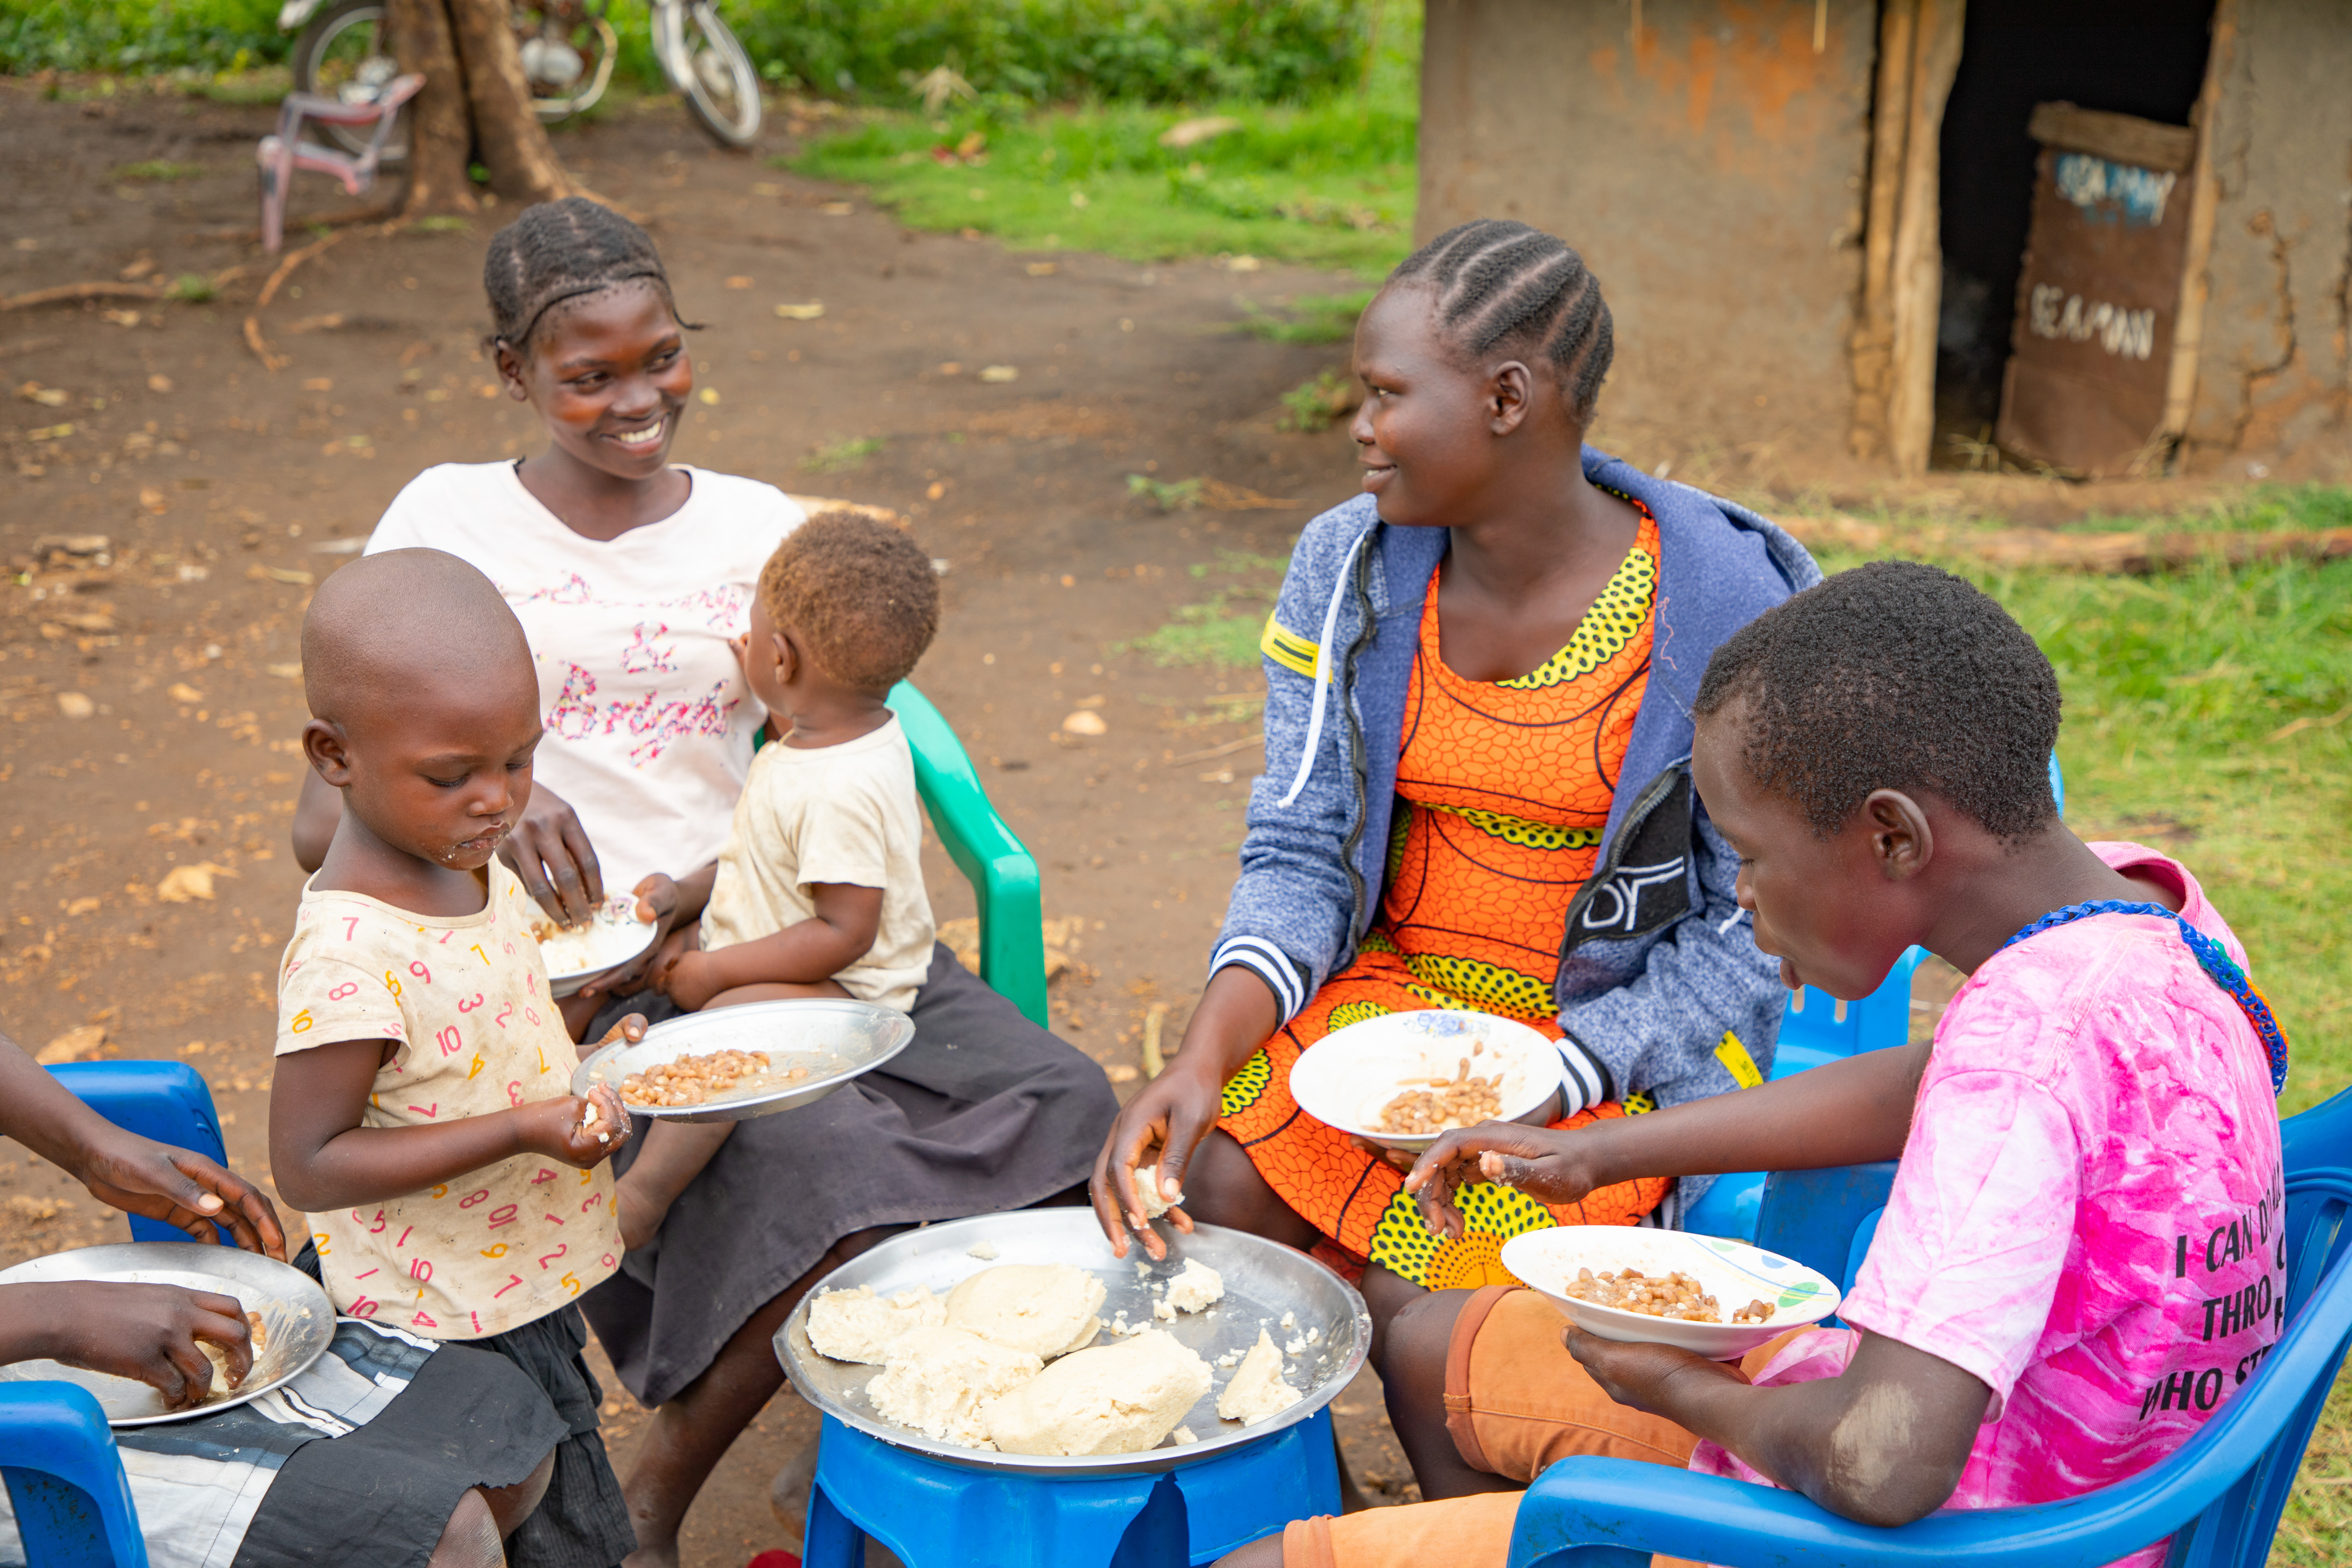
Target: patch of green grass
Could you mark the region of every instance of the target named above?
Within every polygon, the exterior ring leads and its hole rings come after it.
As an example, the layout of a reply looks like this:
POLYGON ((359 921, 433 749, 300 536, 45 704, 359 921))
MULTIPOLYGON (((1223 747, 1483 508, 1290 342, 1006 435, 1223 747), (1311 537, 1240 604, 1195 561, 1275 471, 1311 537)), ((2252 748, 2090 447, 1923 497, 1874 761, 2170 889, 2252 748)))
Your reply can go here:
POLYGON ((204 303, 213 299, 216 291, 211 280, 202 275, 194 273, 184 273, 177 276, 166 292, 169 298, 186 303, 204 303))
MULTIPOLYGON (((1957 554, 1938 560, 1998 597, 2038 640, 2058 672, 2066 707, 2059 745, 2070 822, 2085 834, 2137 839, 2174 854, 2192 868, 2248 949, 2253 973, 2292 1038, 2294 1062, 2281 1110, 2291 1114, 2352 1084, 2352 858, 2343 852, 2345 824, 2352 818, 2352 561, 2294 561, 2232 568, 2211 563, 2150 577, 1989 570, 1957 554)), ((2205 520, 2137 521, 2154 531, 2332 527, 2352 509, 2352 491, 2315 487, 2269 491, 2205 520)), ((1824 554, 1825 570, 1856 563, 1861 556, 1824 554)))
POLYGON ((471 224, 466 217, 456 215, 433 215, 420 217, 407 226, 409 231, 428 234, 462 233, 470 231, 471 224))
POLYGON ((1127 476, 1129 495, 1150 500, 1162 512, 1193 510, 1202 504, 1205 481, 1198 477, 1178 481, 1161 481, 1144 474, 1131 473, 1127 476))
POLYGON ((1296 297, 1277 315, 1246 300, 1242 302, 1245 314, 1238 328, 1245 333, 1276 342, 1304 343, 1337 342, 1351 339, 1358 320, 1372 298, 1372 290, 1367 289, 1340 295, 1296 297))
POLYGON ((884 450, 887 443, 879 437, 842 439, 816 448, 801 464, 802 470, 812 473, 826 473, 851 470, 861 467, 868 458, 884 450))
POLYGON ((1328 370, 1282 395, 1282 411, 1276 420, 1276 428, 1296 433, 1311 433, 1321 430, 1349 409, 1349 379, 1337 372, 1328 370))
MULTIPOLYGON (((1113 646, 1112 653, 1141 652, 1161 668, 1193 667, 1231 669, 1255 668, 1259 662, 1259 645, 1267 612, 1287 563, 1286 558, 1223 550, 1214 562, 1194 563, 1187 570, 1196 580, 1216 575, 1242 580, 1214 591, 1202 602, 1177 606, 1171 620, 1141 637, 1113 646)), ((1228 700, 1249 705, 1263 700, 1255 694, 1240 694, 1228 700)))
POLYGON ((207 171, 203 165, 163 160, 148 160, 119 165, 110 177, 117 180, 168 183, 202 177, 207 171))
MULTIPOLYGON (((814 176, 864 184, 903 221, 918 227, 992 234, 1016 249, 1090 249, 1139 261, 1197 256, 1289 259, 1379 277, 1410 252, 1415 197, 1419 7, 1391 3, 1380 54, 1360 91, 1342 91, 1307 104, 1276 105, 1234 100, 1177 109, 1101 103, 1023 114, 989 100, 951 107, 941 119, 912 114, 869 114, 849 131, 818 141, 785 165, 814 176), (1161 142, 1182 121, 1231 119, 1234 127, 1183 146, 1161 142), (960 153, 975 133, 982 139, 976 159, 960 153)), ((1350 331, 1360 301, 1342 296, 1297 300, 1283 316, 1251 317, 1247 330, 1294 342, 1332 342, 1350 331)))

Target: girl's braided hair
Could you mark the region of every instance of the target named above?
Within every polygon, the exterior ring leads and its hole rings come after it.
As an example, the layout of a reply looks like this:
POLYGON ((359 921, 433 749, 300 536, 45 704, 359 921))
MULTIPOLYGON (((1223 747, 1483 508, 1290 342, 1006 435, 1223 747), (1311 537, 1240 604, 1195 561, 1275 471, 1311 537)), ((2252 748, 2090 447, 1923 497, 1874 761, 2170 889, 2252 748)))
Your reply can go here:
POLYGON ((1390 286, 1414 282, 1435 291, 1438 321, 1469 356, 1482 358, 1498 346, 1525 342, 1549 359, 1579 423, 1589 423, 1613 355, 1613 321, 1598 282, 1577 251, 1557 237, 1514 220, 1480 219, 1451 228, 1423 247, 1391 274, 1390 286))
POLYGON ((492 237, 484 263, 484 285, 495 321, 492 342, 520 353, 526 352, 530 335, 549 310, 562 302, 635 280, 650 280, 675 318, 677 310, 666 271, 652 240, 639 226, 610 208, 580 196, 532 205, 492 237))

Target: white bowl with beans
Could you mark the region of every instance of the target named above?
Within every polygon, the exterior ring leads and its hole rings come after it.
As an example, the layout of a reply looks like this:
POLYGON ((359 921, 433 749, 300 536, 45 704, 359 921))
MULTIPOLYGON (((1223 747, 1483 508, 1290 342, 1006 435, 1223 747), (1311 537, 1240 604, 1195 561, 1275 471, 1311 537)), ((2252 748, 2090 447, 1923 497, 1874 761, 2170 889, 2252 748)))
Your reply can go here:
POLYGON ((1429 1147, 1450 1126, 1523 1119, 1543 1109, 1561 1084, 1563 1069, 1557 1047, 1547 1037, 1519 1022, 1474 1011, 1428 1010, 1385 1014, 1339 1028, 1302 1054, 1290 1071, 1289 1086, 1294 1098, 1309 1117, 1385 1147, 1416 1152, 1429 1147))
MULTIPOLYGON (((1580 1226, 1525 1232, 1504 1242, 1500 1259, 1508 1272, 1554 1302, 1580 1327, 1601 1338, 1625 1342, 1655 1342, 1675 1345, 1714 1360, 1732 1360, 1789 1331, 1818 1322, 1836 1311, 1842 1295, 1836 1284, 1799 1262, 1729 1239, 1630 1226, 1580 1226), (1666 1280, 1678 1279, 1713 1300, 1716 1322, 1669 1314, 1676 1308, 1661 1300, 1666 1280), (1643 1301, 1638 1310, 1601 1303, 1624 1285, 1628 1269, 1638 1271, 1643 1301)), ((1672 1297, 1684 1311, 1691 1310, 1677 1290, 1672 1297)))

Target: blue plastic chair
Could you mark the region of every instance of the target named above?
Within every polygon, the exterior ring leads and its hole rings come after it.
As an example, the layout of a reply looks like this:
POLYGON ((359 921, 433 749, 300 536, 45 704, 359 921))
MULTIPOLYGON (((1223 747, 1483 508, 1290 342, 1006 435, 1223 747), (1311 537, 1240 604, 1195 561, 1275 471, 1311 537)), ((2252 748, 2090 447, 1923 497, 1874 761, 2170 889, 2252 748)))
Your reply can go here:
MULTIPOLYGON (((0 1384, 0 1468, 31 1568, 146 1568, 148 1559, 118 1450, 101 1409, 86 1389, 61 1381, 0 1384)), ((203 1078, 184 1062, 128 1060, 65 1065, 49 1069, 66 1088, 111 1122, 149 1138, 199 1152, 225 1164, 226 1155, 214 1101, 203 1078)), ((131 1215, 132 1238, 184 1242, 185 1234, 164 1223, 131 1215)))
MULTIPOLYGON (((2169 1568, 2260 1568, 2317 1416, 2352 1340, 2352 1090, 2282 1123, 2287 1196, 2288 1327, 2275 1349, 2242 1389, 2169 1458, 2122 1482, 2063 1502, 1997 1510, 1942 1510, 1910 1525, 1886 1530, 1849 1521, 1790 1491, 1622 1459, 1573 1458, 1553 1466, 1531 1485, 1517 1515, 1509 1568, 1645 1568, 1653 1553, 1756 1568, 1941 1568, 1964 1560, 1973 1568, 2095 1568, 2170 1536, 2169 1568)), ((1789 1252, 1818 1268, 1832 1257, 1857 1268, 1867 1239, 1854 1234, 1885 1199, 1892 1164, 1835 1172, 1774 1173, 1759 1232, 1789 1241, 1789 1252)))
POLYGON ((1168 1471, 1127 1477, 1048 1478, 953 1465, 892 1446, 829 1417, 824 1420, 803 1553, 805 1568, 856 1568, 869 1535, 911 1568, 1181 1568, 1211 1563, 1250 1541, 1281 1531, 1291 1519, 1340 1510, 1331 1415, 1326 1410, 1247 1446, 1168 1471))

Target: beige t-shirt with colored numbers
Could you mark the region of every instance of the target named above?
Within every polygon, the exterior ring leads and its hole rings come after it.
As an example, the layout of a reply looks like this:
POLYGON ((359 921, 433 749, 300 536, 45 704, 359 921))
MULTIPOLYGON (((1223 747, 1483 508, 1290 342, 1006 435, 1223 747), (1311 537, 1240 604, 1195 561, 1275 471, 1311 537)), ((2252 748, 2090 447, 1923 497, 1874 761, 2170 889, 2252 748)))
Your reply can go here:
MULTIPOLYGON (((552 1001, 531 924, 538 909, 503 863, 492 861, 484 910, 463 918, 415 915, 361 894, 306 888, 279 970, 278 1056, 351 1040, 394 1040, 399 1048, 376 1077, 362 1124, 373 1128, 442 1123, 566 1096, 577 1056, 552 1001)), ((335 1310, 442 1340, 468 1340, 504 1332, 554 1311, 614 1272, 622 1252, 608 1163, 584 1171, 535 1155, 520 1155, 405 1197, 307 1218, 335 1310)))
POLYGON ((929 970, 935 930, 920 868, 921 824, 911 752, 896 714, 866 736, 828 747, 798 750, 782 742, 766 745, 753 757, 701 923, 702 945, 710 950, 763 937, 814 917, 812 888, 822 883, 881 888, 884 897, 876 942, 855 964, 832 977, 854 997, 908 1011, 929 970))

